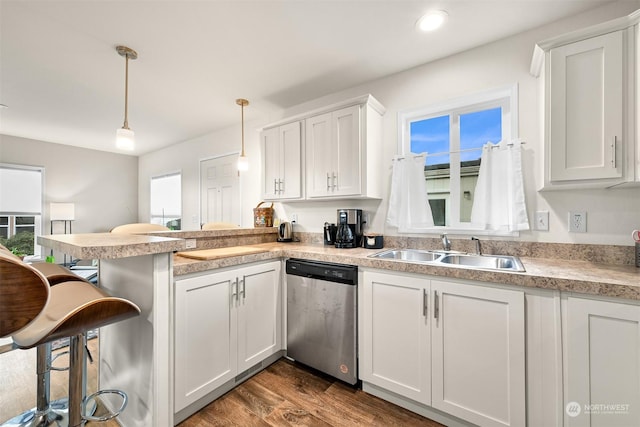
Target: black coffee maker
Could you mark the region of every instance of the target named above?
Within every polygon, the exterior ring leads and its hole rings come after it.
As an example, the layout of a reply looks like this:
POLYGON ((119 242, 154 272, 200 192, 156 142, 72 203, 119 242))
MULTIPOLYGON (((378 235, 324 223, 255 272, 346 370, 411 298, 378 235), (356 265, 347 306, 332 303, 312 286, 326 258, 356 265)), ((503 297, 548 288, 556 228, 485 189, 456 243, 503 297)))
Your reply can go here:
POLYGON ((353 248, 362 246, 362 238, 363 234, 362 225, 362 209, 339 209, 337 212, 337 227, 335 241, 335 248, 353 248))

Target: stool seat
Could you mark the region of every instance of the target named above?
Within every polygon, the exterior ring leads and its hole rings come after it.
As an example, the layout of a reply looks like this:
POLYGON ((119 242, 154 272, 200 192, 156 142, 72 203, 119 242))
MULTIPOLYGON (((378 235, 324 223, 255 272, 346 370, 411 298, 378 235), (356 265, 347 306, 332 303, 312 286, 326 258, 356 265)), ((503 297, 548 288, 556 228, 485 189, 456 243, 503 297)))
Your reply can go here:
POLYGON ((44 262, 36 262, 36 263, 29 264, 44 275, 47 279, 51 287, 59 283, 70 281, 82 281, 89 282, 82 277, 75 274, 62 265, 44 262))
POLYGON ((87 330, 94 329, 139 315, 140 309, 133 303, 124 299, 110 296, 98 288, 89 283, 81 281, 69 281, 60 283, 50 288, 50 295, 49 303, 28 327, 16 333, 12 337, 16 346, 25 349, 58 339, 80 334, 87 330))

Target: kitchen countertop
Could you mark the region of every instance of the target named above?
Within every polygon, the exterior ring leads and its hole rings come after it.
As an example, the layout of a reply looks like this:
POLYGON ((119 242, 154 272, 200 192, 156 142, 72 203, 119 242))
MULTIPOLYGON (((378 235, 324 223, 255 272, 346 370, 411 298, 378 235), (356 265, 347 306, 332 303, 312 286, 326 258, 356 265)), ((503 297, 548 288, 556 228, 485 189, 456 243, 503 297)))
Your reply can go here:
POLYGON ((337 249, 333 247, 315 244, 289 243, 266 243, 262 244, 246 245, 255 248, 262 248, 263 252, 203 261, 174 256, 174 277, 225 267, 266 260, 281 258, 298 258, 337 263, 358 265, 364 267, 400 272, 423 274, 458 279, 582 293, 603 296, 616 297, 640 301, 640 269, 633 266, 595 263, 586 261, 572 261, 542 258, 520 257, 526 272, 493 271, 414 263, 403 261, 368 258, 369 255, 388 249, 371 250, 362 248, 346 249, 337 249))
POLYGON ((52 235, 38 236, 37 240, 39 245, 82 259, 112 259, 171 252, 182 250, 186 248, 186 241, 180 238, 173 238, 136 234, 91 233, 85 234, 52 235))

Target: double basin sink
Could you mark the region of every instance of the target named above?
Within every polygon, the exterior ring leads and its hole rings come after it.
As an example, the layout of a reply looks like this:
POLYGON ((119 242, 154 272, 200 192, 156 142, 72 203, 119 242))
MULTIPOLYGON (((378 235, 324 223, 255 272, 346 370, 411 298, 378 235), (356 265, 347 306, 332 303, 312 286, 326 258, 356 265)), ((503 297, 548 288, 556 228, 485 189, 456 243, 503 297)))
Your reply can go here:
POLYGON ((520 272, 526 271, 520 260, 514 256, 492 255, 480 255, 447 251, 408 249, 391 249, 368 256, 371 258, 385 259, 428 264, 435 265, 461 267, 462 268, 505 271, 520 272))

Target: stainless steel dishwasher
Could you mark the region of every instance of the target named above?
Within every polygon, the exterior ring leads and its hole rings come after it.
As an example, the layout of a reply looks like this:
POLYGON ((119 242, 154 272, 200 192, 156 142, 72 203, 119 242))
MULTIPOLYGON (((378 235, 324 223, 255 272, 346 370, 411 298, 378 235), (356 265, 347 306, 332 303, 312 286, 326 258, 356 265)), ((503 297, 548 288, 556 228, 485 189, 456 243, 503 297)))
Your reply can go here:
POLYGON ((336 264, 296 259, 290 259, 286 261, 287 285, 287 356, 296 361, 321 371, 350 384, 356 384, 357 378, 357 266, 336 264))

